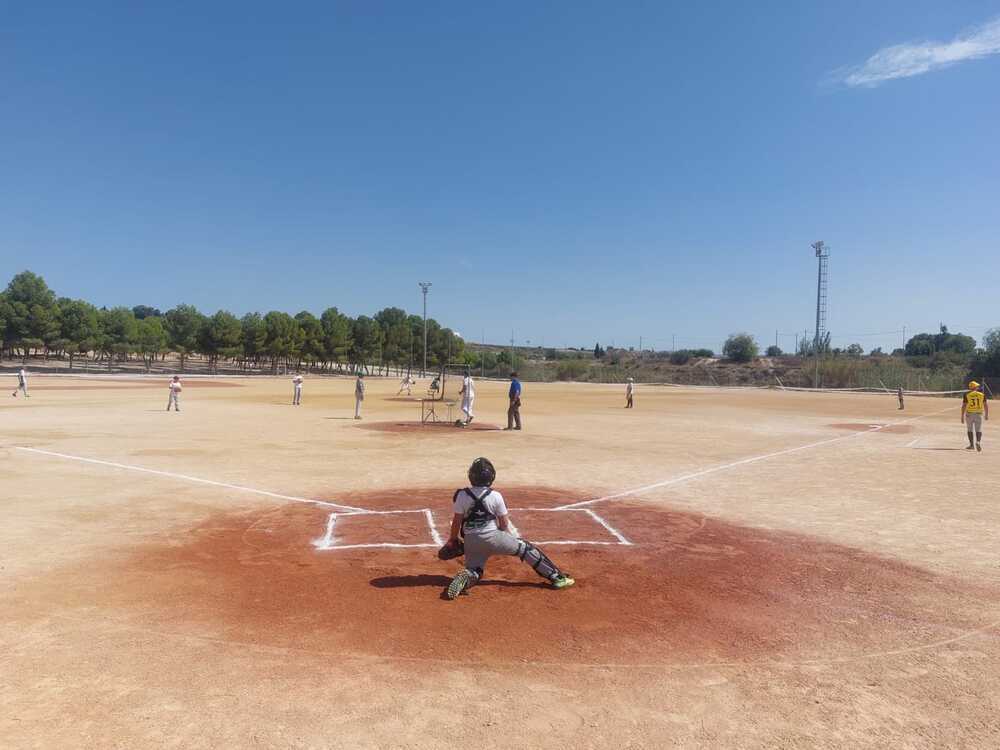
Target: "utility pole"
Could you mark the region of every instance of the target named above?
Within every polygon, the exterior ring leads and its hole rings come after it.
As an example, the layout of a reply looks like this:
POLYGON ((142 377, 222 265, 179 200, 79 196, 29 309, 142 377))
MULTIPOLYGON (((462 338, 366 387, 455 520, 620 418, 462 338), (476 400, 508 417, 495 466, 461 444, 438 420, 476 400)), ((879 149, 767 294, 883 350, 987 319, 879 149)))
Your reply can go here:
POLYGON ((641 356, 643 349, 642 343, 643 345, 643 338, 640 334, 639 341, 639 350, 641 356))
POLYGON ((418 282, 418 285, 421 287, 423 296, 423 358, 422 377, 425 377, 427 365, 427 297, 429 289, 433 284, 430 282, 418 282))
POLYGON ((511 345, 511 371, 516 371, 515 352, 515 340, 514 329, 512 329, 511 337, 510 341, 511 345))
POLYGON ((676 350, 675 345, 675 334, 672 334, 672 340, 671 351, 672 353, 676 350))
POLYGON ((906 338, 906 330, 907 326, 903 325, 902 331, 902 335, 903 341, 902 341, 904 352, 905 354, 905 347, 907 339, 906 338))

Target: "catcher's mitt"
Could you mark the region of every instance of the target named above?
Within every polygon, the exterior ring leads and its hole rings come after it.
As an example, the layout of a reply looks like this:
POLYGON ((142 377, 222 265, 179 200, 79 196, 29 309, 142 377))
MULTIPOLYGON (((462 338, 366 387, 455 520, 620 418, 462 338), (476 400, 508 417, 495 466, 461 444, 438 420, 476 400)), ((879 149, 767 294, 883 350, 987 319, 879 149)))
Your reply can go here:
POLYGON ((441 547, 437 553, 440 560, 450 560, 462 556, 464 553, 464 542, 460 539, 450 540, 441 547))

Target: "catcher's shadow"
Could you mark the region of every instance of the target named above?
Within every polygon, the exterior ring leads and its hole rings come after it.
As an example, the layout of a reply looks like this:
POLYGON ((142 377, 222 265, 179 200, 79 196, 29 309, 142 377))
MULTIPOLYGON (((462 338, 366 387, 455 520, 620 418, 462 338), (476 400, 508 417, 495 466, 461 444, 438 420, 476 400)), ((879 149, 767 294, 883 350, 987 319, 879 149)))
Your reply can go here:
MULTIPOLYGON (((385 589, 427 587, 445 589, 452 579, 447 576, 428 574, 418 574, 416 575, 386 576, 371 579, 370 585, 376 588, 385 589)), ((514 581, 483 579, 476 584, 476 588, 486 586, 495 586, 507 588, 549 588, 544 581, 514 581)))

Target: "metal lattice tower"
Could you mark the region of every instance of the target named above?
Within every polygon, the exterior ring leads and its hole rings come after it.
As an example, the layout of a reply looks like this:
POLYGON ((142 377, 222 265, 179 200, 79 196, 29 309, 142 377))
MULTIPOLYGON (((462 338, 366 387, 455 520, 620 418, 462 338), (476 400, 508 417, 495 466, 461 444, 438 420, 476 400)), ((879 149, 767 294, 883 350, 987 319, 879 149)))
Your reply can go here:
POLYGON ((427 365, 427 297, 429 289, 433 284, 430 282, 417 282, 422 290, 423 298, 423 366, 420 375, 425 376, 427 365))
POLYGON ((816 324, 814 343, 816 351, 819 352, 821 346, 825 339, 827 323, 827 299, 828 277, 829 247, 822 241, 817 241, 811 245, 818 261, 816 324))

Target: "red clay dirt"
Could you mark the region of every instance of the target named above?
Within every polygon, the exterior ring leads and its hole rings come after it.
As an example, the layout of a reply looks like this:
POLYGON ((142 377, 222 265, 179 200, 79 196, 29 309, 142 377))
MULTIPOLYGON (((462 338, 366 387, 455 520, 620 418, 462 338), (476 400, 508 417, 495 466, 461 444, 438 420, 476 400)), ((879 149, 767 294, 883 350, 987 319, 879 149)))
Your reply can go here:
MULTIPOLYGON (((604 503, 593 507, 635 544, 631 546, 549 546, 546 552, 578 581, 571 590, 551 591, 529 568, 512 557, 490 561, 484 582, 453 602, 440 595, 460 563, 437 561, 434 548, 317 550, 312 543, 323 535, 329 509, 302 504, 214 516, 165 540, 70 570, 73 585, 52 581, 66 603, 153 629, 201 633, 215 639, 305 650, 333 658, 340 654, 483 662, 497 666, 530 662, 618 665, 660 665, 847 657, 915 646, 952 637, 982 625, 963 616, 963 603, 1000 599, 999 595, 865 552, 793 534, 747 528, 691 514, 648 506, 604 503)), ((430 543, 429 530, 420 513, 393 515, 341 516, 345 544, 377 540, 430 543)), ((342 501, 370 509, 434 508, 436 524, 446 535, 452 488, 354 494, 342 501)), ((610 539, 586 513, 536 513, 528 537, 610 539)), ((503 488, 509 507, 546 508, 580 499, 579 494, 551 488, 503 488)), ((511 510, 514 522, 525 522, 530 514, 511 510)))
POLYGON ((464 427, 457 427, 454 422, 445 421, 422 423, 418 421, 386 421, 382 422, 363 422, 357 426, 364 429, 386 433, 405 434, 423 434, 430 435, 455 434, 461 430, 470 431, 502 431, 501 426, 497 424, 473 421, 473 423, 464 427))
POLYGON ((878 433, 903 434, 912 432, 914 426, 907 424, 902 424, 888 425, 881 423, 835 423, 828 426, 832 428, 852 431, 863 432, 875 431, 878 433), (875 428, 881 428, 876 431, 875 428))

